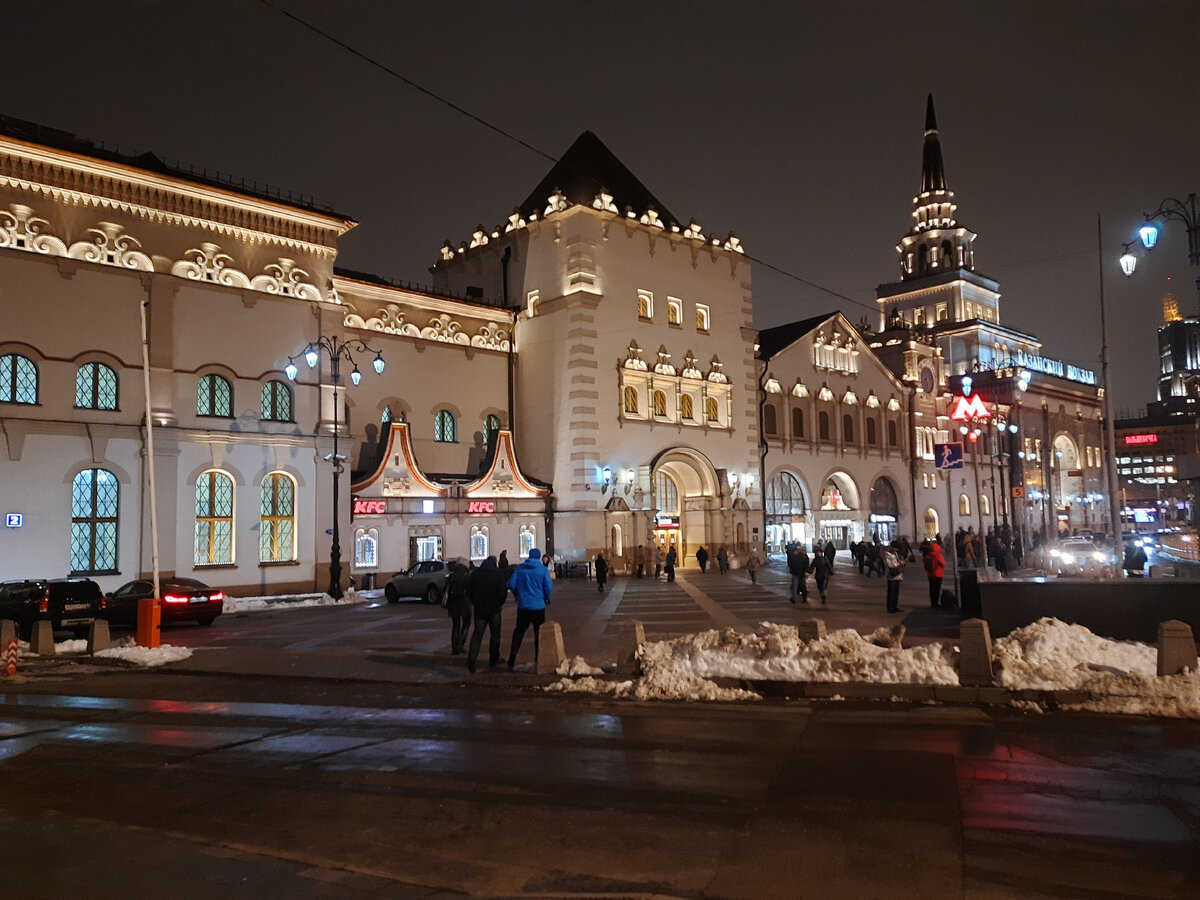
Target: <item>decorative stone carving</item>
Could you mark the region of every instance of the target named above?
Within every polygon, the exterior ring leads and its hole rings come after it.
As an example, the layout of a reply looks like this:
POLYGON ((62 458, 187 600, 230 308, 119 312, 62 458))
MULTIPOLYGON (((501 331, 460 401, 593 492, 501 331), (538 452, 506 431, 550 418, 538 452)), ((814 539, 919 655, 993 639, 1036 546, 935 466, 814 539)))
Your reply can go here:
POLYGON ((204 242, 197 248, 187 251, 188 257, 172 264, 171 274, 189 279, 218 284, 230 287, 251 288, 251 280, 246 274, 230 265, 233 261, 231 256, 222 252, 220 246, 214 243, 204 242))
POLYGON ((100 222, 96 228, 89 229, 85 234, 92 235, 90 239, 77 242, 71 245, 67 252, 68 257, 89 262, 142 271, 153 271, 153 264, 149 256, 141 251, 141 242, 124 232, 123 226, 108 222, 100 222))
POLYGON ((527 222, 521 216, 519 210, 516 210, 509 216, 504 229, 506 233, 522 228, 527 227, 527 222))
POLYGON ((614 197, 606 189, 602 188, 601 192, 597 194, 592 204, 595 209, 616 213, 619 212, 613 201, 614 197))
POLYGON ((707 381, 715 383, 729 383, 729 379, 722 371, 723 365, 715 354, 710 363, 710 370, 707 376, 707 381))
POLYGON ((307 272, 297 266, 293 260, 280 257, 278 263, 267 265, 263 273, 251 280, 250 285, 252 289, 268 293, 294 297, 305 300, 318 301, 322 299, 318 288, 306 280, 309 276, 307 272))
POLYGON ((422 337, 447 343, 470 344, 470 339, 462 330, 462 326, 457 322, 453 321, 447 313, 433 318, 427 327, 421 330, 420 335, 422 337))
POLYGON ((411 489, 411 482, 407 476, 400 477, 385 477, 383 480, 383 492, 385 496, 401 496, 407 494, 411 489))
POLYGON ((624 368, 642 371, 648 371, 648 366, 646 362, 641 359, 642 350, 637 344, 636 340, 631 340, 627 350, 627 356, 623 364, 624 368))
POLYGON ((702 380, 703 376, 697 367, 697 359, 690 349, 685 353, 684 363, 684 367, 681 373, 682 377, 697 380, 702 380))
POLYGON ((641 224, 661 229, 665 229, 665 223, 662 222, 657 211, 651 208, 644 213, 640 220, 641 224))
POLYGON ((544 211, 543 215, 548 215, 554 212, 562 211, 567 209, 569 205, 567 199, 561 190, 556 189, 555 193, 547 198, 547 206, 544 211))
POLYGON ((49 222, 33 215, 33 208, 20 204, 11 204, 8 211, 0 211, 0 248, 18 249, 53 256, 67 256, 67 245, 59 238, 49 233, 49 222))
POLYGON ((509 347, 508 333, 496 323, 488 321, 470 341, 472 346, 482 348, 508 351, 509 347))
POLYGON ((670 355, 666 350, 665 345, 660 345, 657 355, 657 361, 654 370, 656 374, 675 376, 676 370, 670 363, 670 355))
POLYGON ((702 231, 700 225, 693 219, 688 226, 682 233, 683 237, 699 240, 704 240, 705 236, 702 231))
POLYGON ((482 225, 479 225, 473 234, 468 248, 474 248, 485 245, 489 243, 489 237, 482 225))

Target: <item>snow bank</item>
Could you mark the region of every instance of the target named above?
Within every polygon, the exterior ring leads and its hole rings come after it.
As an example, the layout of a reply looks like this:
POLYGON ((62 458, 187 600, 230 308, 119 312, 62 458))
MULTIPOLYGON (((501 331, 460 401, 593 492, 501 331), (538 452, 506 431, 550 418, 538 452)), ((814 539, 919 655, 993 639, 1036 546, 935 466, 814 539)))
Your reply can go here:
POLYGON ((284 595, 248 598, 225 598, 223 608, 225 614, 268 610, 277 611, 328 606, 340 606, 366 602, 371 599, 354 591, 349 591, 339 601, 327 594, 284 595))
MULTIPOLYGON (((134 637, 124 637, 113 642, 109 649, 96 652, 93 657, 100 658, 118 659, 144 667, 154 667, 189 658, 193 652, 190 648, 162 644, 157 649, 138 646, 134 637)), ((55 643, 55 657, 73 658, 86 657, 87 641, 82 638, 55 643)), ((40 659, 42 655, 30 652, 30 645, 26 642, 18 642, 18 653, 21 658, 40 659)))

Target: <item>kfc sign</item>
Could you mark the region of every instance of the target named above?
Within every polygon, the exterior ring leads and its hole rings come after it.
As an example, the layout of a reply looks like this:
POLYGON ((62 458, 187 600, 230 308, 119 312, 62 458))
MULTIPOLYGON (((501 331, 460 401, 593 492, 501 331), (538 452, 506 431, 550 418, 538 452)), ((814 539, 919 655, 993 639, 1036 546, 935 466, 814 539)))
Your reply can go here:
POLYGON ((387 502, 383 499, 375 499, 359 498, 357 497, 353 499, 352 508, 352 516, 369 515, 382 515, 387 513, 387 502))
POLYGON ((495 501, 473 500, 468 502, 467 514, 493 514, 495 511, 495 501))
POLYGON ((1132 434, 1124 436, 1124 443, 1127 445, 1153 444, 1158 442, 1158 434, 1132 434))

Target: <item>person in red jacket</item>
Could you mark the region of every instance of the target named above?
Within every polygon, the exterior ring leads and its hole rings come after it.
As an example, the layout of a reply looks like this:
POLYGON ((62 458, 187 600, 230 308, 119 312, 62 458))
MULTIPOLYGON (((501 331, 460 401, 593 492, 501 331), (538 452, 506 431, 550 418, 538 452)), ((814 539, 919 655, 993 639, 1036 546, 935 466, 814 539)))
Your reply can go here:
POLYGON ((939 538, 928 542, 924 556, 924 567, 928 576, 931 607, 939 607, 941 591, 945 568, 945 558, 939 538))

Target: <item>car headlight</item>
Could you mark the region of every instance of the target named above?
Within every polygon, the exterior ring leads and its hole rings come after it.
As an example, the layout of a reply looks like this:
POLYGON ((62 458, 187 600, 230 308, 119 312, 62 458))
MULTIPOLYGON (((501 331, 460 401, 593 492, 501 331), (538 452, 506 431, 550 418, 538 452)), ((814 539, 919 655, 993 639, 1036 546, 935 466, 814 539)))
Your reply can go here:
POLYGON ((1050 550, 1050 555, 1057 558, 1063 556, 1060 550, 1054 549, 1050 550))
POLYGON ((1093 553, 1094 560, 1103 562, 1105 559, 1105 555, 1098 551, 1093 553))

